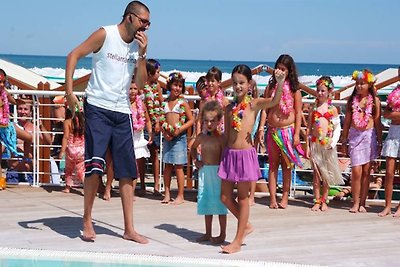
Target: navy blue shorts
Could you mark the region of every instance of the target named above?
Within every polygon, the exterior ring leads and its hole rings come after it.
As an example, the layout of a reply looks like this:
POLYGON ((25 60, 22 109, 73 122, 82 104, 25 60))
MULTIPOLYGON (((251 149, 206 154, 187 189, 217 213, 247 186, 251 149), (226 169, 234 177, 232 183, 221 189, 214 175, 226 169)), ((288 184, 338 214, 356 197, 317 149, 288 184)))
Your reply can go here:
POLYGON ((105 158, 108 147, 111 151, 113 161, 114 177, 116 180, 123 178, 135 179, 137 176, 137 169, 134 151, 132 122, 131 114, 127 114, 108 110, 91 105, 85 101, 84 112, 85 116, 85 170, 86 168, 85 176, 89 176, 93 174, 103 175, 105 167, 105 158))

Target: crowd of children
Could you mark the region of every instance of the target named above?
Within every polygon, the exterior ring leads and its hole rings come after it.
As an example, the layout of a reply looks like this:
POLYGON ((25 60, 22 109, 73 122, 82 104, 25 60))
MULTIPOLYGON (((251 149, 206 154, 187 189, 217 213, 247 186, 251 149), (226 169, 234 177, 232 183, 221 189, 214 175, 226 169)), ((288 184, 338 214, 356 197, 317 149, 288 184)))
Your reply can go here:
MULTIPOLYGON (((400 85, 389 95, 383 116, 391 121, 389 132, 382 149, 381 105, 374 86, 376 79, 369 70, 354 71, 352 77, 355 82, 355 87, 346 104, 342 134, 338 110, 332 103, 334 86, 331 77, 323 76, 316 81, 316 102, 309 107, 308 120, 302 118, 303 107, 296 65, 291 55, 281 55, 277 60, 263 97, 258 97, 251 69, 245 65, 237 65, 233 70, 231 76, 234 97, 232 103, 227 99, 221 86, 222 72, 214 66, 197 82, 196 87, 201 98, 197 103, 197 112, 193 115, 190 105, 185 99, 185 79, 179 71, 170 73, 166 81, 166 99, 159 82, 161 64, 153 59, 147 60, 147 81, 144 88, 139 88, 132 82, 130 95, 131 103, 133 135, 138 177, 140 177, 140 195, 146 195, 145 168, 146 157, 151 160, 154 179, 154 193, 160 197, 160 174, 159 155, 162 140, 162 152, 164 192, 161 204, 184 204, 184 165, 188 164, 188 148, 198 175, 197 213, 205 216, 205 234, 198 238, 199 242, 209 241, 215 244, 224 244, 227 235, 226 230, 228 209, 238 220, 236 235, 231 243, 222 247, 222 253, 233 253, 239 251, 246 236, 254 230, 250 220, 250 207, 254 202, 254 184, 261 176, 256 146, 265 146, 268 153, 268 183, 271 209, 288 208, 293 166, 303 168, 304 159, 309 159, 313 172, 313 187, 314 199, 311 211, 328 211, 328 193, 331 186, 344 184, 339 165, 337 144, 341 143, 341 153, 350 157, 351 165, 351 190, 353 205, 349 211, 353 213, 365 212, 372 164, 380 155, 386 158, 385 196, 386 204, 379 216, 391 215, 391 204, 396 161, 400 156, 400 85), (219 215, 220 236, 212 237, 212 215, 219 215), (277 181, 279 165, 281 166, 283 181, 282 198, 277 200, 277 181), (178 191, 174 199, 171 194, 171 180, 174 173, 177 179, 178 191), (305 142, 300 142, 301 124, 306 124, 305 142), (192 141, 187 138, 188 129, 193 129, 192 141)), ((59 156, 66 159, 65 178, 66 188, 62 191, 69 193, 75 183, 73 176, 74 169, 79 183, 84 181, 84 135, 85 123, 82 103, 73 111, 67 108, 64 124, 64 137, 59 156)), ((0 97, 1 114, 0 130, 9 126, 7 93, 4 88, 5 75, 0 72, 0 97)), ((111 171, 105 189, 105 199, 109 200, 112 177, 111 171)), ((8 136, 0 135, 2 144, 12 152, 14 143, 8 144, 8 136)), ((393 216, 400 217, 400 207, 393 216)), ((108 167, 112 170, 112 161, 108 167)))

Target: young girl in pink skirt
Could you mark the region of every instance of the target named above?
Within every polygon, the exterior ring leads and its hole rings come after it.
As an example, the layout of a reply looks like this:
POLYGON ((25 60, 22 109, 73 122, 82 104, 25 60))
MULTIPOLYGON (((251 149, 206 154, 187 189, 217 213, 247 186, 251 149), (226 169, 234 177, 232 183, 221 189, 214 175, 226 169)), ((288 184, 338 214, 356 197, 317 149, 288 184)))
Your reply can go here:
POLYGON ((367 212, 365 207, 369 186, 369 180, 372 163, 378 157, 382 142, 382 126, 380 118, 381 112, 380 100, 376 95, 376 91, 374 85, 376 80, 374 76, 370 71, 366 69, 362 71, 354 71, 352 77, 356 81, 354 90, 347 102, 345 118, 341 141, 342 140, 344 151, 347 155, 347 146, 350 154, 352 170, 351 177, 351 189, 353 200, 353 205, 348 212, 354 213, 361 212, 367 212))
POLYGON ((227 106, 225 117, 225 127, 226 147, 223 152, 222 159, 219 167, 218 176, 222 179, 221 192, 221 199, 224 204, 238 220, 237 232, 233 241, 229 244, 225 246, 221 246, 223 253, 234 253, 240 251, 245 236, 253 231, 253 227, 249 222, 249 193, 251 182, 257 181, 261 176, 258 160, 257 153, 249 137, 252 131, 258 111, 276 105, 279 101, 282 94, 282 87, 285 76, 284 72, 278 69, 275 72, 278 86, 274 98, 261 98, 253 99, 248 93, 252 78, 251 69, 245 65, 237 65, 232 72, 232 79, 235 96, 233 103, 227 106), (237 185, 237 202, 233 194, 234 186, 237 185))

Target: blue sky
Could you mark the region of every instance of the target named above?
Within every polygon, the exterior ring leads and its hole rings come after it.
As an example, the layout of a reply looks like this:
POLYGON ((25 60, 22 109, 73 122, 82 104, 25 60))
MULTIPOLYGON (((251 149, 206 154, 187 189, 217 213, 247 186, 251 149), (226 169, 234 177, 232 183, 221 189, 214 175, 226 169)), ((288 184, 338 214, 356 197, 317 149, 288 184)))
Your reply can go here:
MULTIPOLYGON (((291 54, 297 62, 356 63, 400 64, 400 44, 399 23, 400 0, 366 0, 360 1, 346 0, 251 0, 247 1, 231 0, 149 0, 144 2, 150 8, 152 25, 148 32, 149 40, 148 55, 154 58, 167 59, 183 59, 273 61, 282 53, 291 54)), ((2 1, 0 20, 2 26, 0 46, 0 54, 65 55, 85 39, 100 26, 119 23, 123 12, 129 1, 105 0, 42 0, 36 1, 13 0, 2 1)))

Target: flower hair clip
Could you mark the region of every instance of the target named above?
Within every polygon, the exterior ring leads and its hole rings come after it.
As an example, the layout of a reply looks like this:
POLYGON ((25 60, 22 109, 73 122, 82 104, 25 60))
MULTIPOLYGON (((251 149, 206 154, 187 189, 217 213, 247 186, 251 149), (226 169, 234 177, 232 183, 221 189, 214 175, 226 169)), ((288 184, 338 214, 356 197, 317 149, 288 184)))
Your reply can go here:
POLYGON ((323 85, 330 90, 334 89, 334 85, 333 82, 332 82, 328 80, 323 78, 319 78, 316 82, 316 86, 320 86, 323 85))
POLYGON ((376 80, 375 76, 368 70, 358 71, 360 70, 355 70, 352 75, 352 79, 354 80, 361 79, 368 83, 374 83, 376 80))
POLYGON ((181 73, 179 72, 173 72, 171 73, 170 73, 168 77, 167 82, 169 82, 173 79, 185 79, 181 73))

